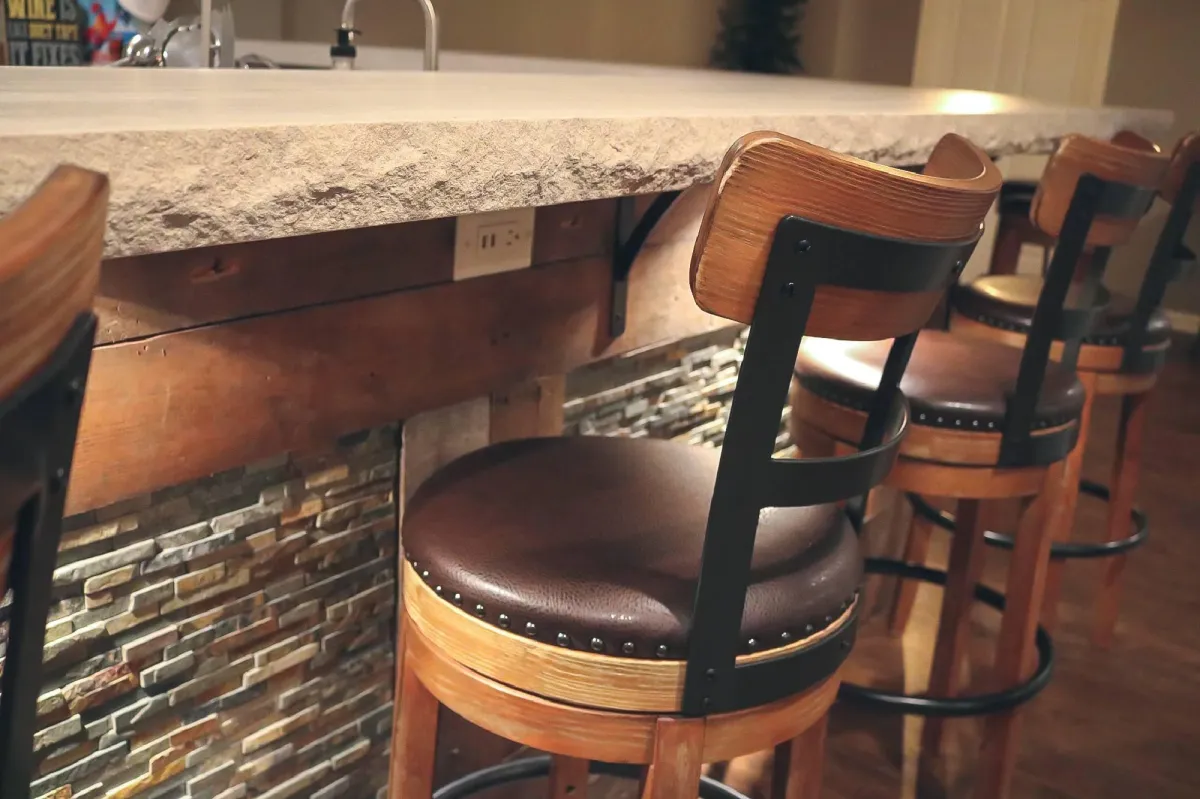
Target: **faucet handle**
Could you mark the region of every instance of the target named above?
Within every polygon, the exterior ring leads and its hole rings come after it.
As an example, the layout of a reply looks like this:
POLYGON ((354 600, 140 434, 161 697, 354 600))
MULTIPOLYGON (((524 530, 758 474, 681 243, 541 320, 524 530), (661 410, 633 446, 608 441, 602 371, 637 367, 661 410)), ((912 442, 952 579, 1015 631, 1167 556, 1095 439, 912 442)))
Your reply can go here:
POLYGON ((333 70, 346 70, 353 69, 357 53, 357 50, 353 43, 354 38, 362 32, 352 27, 343 27, 336 28, 336 42, 330 49, 330 54, 333 70))

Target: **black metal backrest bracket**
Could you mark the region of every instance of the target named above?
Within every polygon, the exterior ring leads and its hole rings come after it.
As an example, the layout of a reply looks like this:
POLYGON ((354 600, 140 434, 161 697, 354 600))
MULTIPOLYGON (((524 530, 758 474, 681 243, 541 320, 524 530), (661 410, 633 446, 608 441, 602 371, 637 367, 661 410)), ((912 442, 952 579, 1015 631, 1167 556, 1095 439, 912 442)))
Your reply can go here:
POLYGON ((629 275, 634 262, 655 226, 682 192, 676 190, 665 192, 656 197, 641 218, 635 222, 636 210, 636 197, 623 197, 618 200, 617 212, 616 239, 614 249, 610 312, 610 335, 615 338, 623 334, 626 329, 629 275))
POLYGON ((1190 165, 1185 175, 1181 188, 1175 197, 1163 229, 1156 243, 1148 269, 1142 283, 1131 320, 1122 361, 1122 369, 1126 371, 1139 371, 1145 360, 1142 355, 1142 349, 1146 341, 1151 317, 1162 304, 1168 284, 1179 276, 1181 269, 1181 256, 1185 258, 1188 252, 1183 242, 1200 192, 1200 161, 1190 165))
POLYGON ((1014 391, 1008 399, 998 462, 1001 467, 1026 462, 1038 402, 1045 376, 1051 346, 1057 332, 1061 329, 1062 310, 1077 264, 1085 249, 1086 240, 1102 196, 1110 184, 1091 174, 1080 176, 1062 225, 1058 241, 1037 303, 1021 360, 1014 391))
MULTIPOLYGON (((884 476, 906 427, 907 405, 896 389, 916 334, 898 339, 867 423, 863 452, 806 463, 772 459, 781 411, 786 401, 796 357, 819 285, 833 285, 879 292, 915 292, 946 288, 977 241, 925 244, 869 236, 789 216, 780 220, 769 252, 731 408, 707 524, 689 644, 682 710, 685 715, 697 716, 745 706, 745 673, 735 680, 734 671, 752 554, 761 510, 766 507, 810 505, 849 498, 866 492, 884 476)), ((806 673, 792 669, 794 680, 806 673)))
POLYGON ((887 475, 896 459, 908 425, 908 403, 902 394, 896 393, 892 402, 887 440, 845 456, 795 459, 773 458, 767 469, 760 496, 764 507, 799 507, 843 501, 880 484, 887 475))
POLYGON ((9 572, 9 585, 13 593, 7 651, 0 687, 0 798, 17 799, 28 796, 34 766, 33 737, 36 727, 36 705, 41 679, 44 633, 69 475, 96 325, 93 314, 81 313, 49 361, 13 394, 0 403, 0 513, 16 512, 15 538, 9 572))

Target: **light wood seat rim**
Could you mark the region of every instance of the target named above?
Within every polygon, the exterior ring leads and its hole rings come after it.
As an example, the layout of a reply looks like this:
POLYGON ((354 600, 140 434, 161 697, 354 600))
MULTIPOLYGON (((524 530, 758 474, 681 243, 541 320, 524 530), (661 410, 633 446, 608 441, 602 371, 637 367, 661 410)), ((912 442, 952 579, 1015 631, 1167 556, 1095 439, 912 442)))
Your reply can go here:
MULTIPOLYGON (((532 695, 479 674, 446 654, 413 621, 405 610, 404 661, 441 704, 476 725, 512 741, 562 755, 617 763, 648 764, 652 761, 657 713, 616 712, 575 706, 532 695)), ((836 696, 840 680, 836 674, 805 692, 759 707, 706 717, 705 721, 704 761, 721 761, 770 748, 803 732, 826 715, 836 696)))
MULTIPOLYGON (((998 342, 1019 349, 1024 348, 1027 335, 1023 332, 1007 330, 984 323, 963 314, 953 309, 950 315, 950 331, 998 342)), ((1077 371, 1120 374, 1125 347, 1118 345, 1084 343, 1080 345, 1076 367, 1077 371)), ((1170 339, 1148 343, 1140 349, 1144 352, 1158 352, 1168 350, 1171 344, 1170 339)), ((1063 344, 1060 340, 1051 343, 1049 358, 1054 362, 1062 358, 1063 344)))
MULTIPOLYGON (((436 595, 406 560, 403 567, 404 600, 412 627, 422 630, 429 642, 451 658, 478 673, 499 682, 540 697, 586 707, 618 711, 670 713, 680 710, 686 661, 625 658, 554 646, 526 638, 483 622, 436 595)), ((758 663, 803 651, 838 633, 856 612, 856 599, 832 624, 810 636, 781 647, 739 656, 738 664, 758 663)))
MULTIPOLYGON (((899 450, 901 459, 962 466, 994 466, 999 458, 1002 433, 993 431, 935 427, 910 422, 899 450)), ((809 426, 819 433, 841 442, 852 444, 860 440, 867 416, 865 412, 845 406, 819 396, 794 380, 791 395, 792 424, 809 426)), ((1077 419, 1066 423, 1032 431, 1031 436, 1035 438, 1060 434, 1078 426, 1077 419)))

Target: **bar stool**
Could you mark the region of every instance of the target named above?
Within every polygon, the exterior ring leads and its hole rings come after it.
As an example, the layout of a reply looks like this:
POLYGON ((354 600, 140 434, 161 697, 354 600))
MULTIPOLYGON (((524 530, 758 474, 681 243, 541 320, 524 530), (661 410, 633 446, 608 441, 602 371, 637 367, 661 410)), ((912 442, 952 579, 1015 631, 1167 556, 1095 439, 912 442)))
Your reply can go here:
MULTIPOLYGON (((1043 620, 1051 626, 1056 614, 1064 559, 1108 557, 1097 601, 1091 640, 1100 647, 1110 647, 1115 629, 1126 552, 1144 542, 1148 534, 1147 518, 1133 506, 1140 468, 1141 439, 1148 397, 1165 363, 1172 328, 1161 307, 1168 283, 1178 277, 1184 264, 1195 259, 1182 243, 1196 202, 1197 184, 1191 176, 1200 157, 1200 135, 1193 134, 1177 144, 1161 194, 1173 206, 1135 299, 1101 293, 1102 310, 1078 351, 1077 368, 1090 396, 1083 415, 1088 418, 1093 397, 1113 394, 1123 399, 1110 487, 1082 480, 1078 490, 1108 501, 1106 540, 1102 543, 1057 541, 1052 548, 1052 564, 1043 610, 1043 620)), ((952 305, 951 328, 954 332, 988 339, 1016 347, 1024 346, 1033 311, 1032 298, 1043 285, 1039 276, 982 277, 955 292, 952 305)), ((1068 479, 1078 479, 1088 433, 1085 424, 1079 445, 1068 463, 1068 479)), ((1070 537, 1076 501, 1074 493, 1065 500, 1063 525, 1056 532, 1062 540, 1070 537)), ((1157 147, 1128 133, 1121 140, 1143 152, 1157 152, 1157 147)), ((1011 547, 1011 537, 990 534, 989 543, 1011 547)), ((1035 208, 1031 217, 1033 226, 1045 225, 1044 210, 1035 208)), ((1130 231, 1120 229, 1109 240, 1114 243, 1125 238, 1130 231)), ((1054 346, 1050 357, 1060 358, 1061 347, 1054 346)), ((1063 178, 1048 171, 1045 182, 1063 178)), ((1107 252, 1097 251, 1095 258, 1107 259, 1107 252)))
POLYGON ((976 243, 984 215, 1000 186, 999 172, 983 152, 959 136, 941 140, 924 177, 846 157, 779 134, 755 132, 734 143, 718 172, 695 247, 690 280, 695 302, 709 313, 751 325, 723 448, 718 452, 665 441, 594 438, 529 439, 494 445, 453 461, 419 488, 405 512, 400 701, 392 754, 392 795, 406 799, 430 797, 439 704, 500 736, 553 754, 552 760, 509 763, 471 775, 433 794, 448 799, 515 778, 550 772, 552 797, 585 795, 588 767, 642 776, 641 796, 656 799, 739 795, 701 775, 701 765, 777 746, 776 797, 818 796, 826 716, 855 636, 861 563, 852 520, 861 497, 887 474, 907 425, 906 406, 897 389, 908 347, 898 344, 873 396, 864 451, 842 457, 795 461, 771 458, 798 345, 803 334, 910 341, 976 243))
POLYGON ((98 279, 109 184, 104 176, 73 167, 60 167, 46 180, 32 198, 0 221, 0 597, 9 586, 13 590, 7 651, 0 687, 0 796, 10 799, 28 798, 33 766, 33 747, 46 621, 67 485, 96 322, 91 310, 98 279))
MULTIPOLYGON (((912 696, 844 684, 841 695, 926 717, 922 749, 929 753, 940 749, 943 717, 987 714, 976 797, 1007 796, 1019 743, 1017 706, 1033 697, 1049 680, 1053 655, 1051 640, 1036 624, 1061 497, 1066 460, 1080 434, 1086 394, 1069 357, 1057 364, 1048 359, 1052 339, 1066 339, 1073 348, 1092 322, 1091 304, 1064 309, 1076 261, 1098 231, 1135 225, 1155 193, 1164 159, 1154 153, 1095 160, 1082 178, 1076 160, 1080 140, 1067 139, 1047 167, 1064 178, 1042 183, 1034 202, 1055 214, 1046 224, 1059 238, 1045 285, 1038 298, 1025 352, 1001 344, 940 331, 924 331, 917 342, 900 387, 912 406, 913 424, 886 483, 907 492, 958 499, 949 568, 943 573, 924 567, 929 527, 915 516, 903 562, 871 559, 866 570, 945 585, 928 693, 912 696), (997 690, 978 696, 958 696, 957 671, 964 652, 972 598, 1004 611, 992 677, 997 690), (1003 596, 978 583, 983 563, 981 546, 993 500, 1027 498, 1003 596)), ((864 393, 886 368, 887 343, 849 343, 810 339, 803 342, 797 359, 791 418, 795 440, 804 452, 856 445, 865 421, 864 393)), ((915 586, 903 581, 892 628, 903 631, 915 586)), ((1116 145, 1097 143, 1107 155, 1116 145)))

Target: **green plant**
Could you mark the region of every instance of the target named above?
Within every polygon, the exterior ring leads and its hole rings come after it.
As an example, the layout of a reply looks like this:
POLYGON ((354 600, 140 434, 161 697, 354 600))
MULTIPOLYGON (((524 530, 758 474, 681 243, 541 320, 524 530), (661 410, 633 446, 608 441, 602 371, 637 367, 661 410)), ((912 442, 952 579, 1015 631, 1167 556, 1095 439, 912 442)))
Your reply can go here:
POLYGON ((727 0, 720 13, 721 29, 711 55, 712 65, 724 69, 763 73, 790 74, 801 72, 802 66, 798 50, 800 41, 799 28, 806 0, 727 0))

